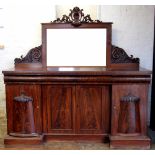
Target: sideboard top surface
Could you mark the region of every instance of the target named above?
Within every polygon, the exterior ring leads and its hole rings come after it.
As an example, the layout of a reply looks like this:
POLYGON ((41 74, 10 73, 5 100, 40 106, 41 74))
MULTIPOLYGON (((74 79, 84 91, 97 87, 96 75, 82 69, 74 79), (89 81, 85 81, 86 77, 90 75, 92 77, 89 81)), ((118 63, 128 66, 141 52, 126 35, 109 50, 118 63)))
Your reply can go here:
POLYGON ((48 68, 35 68, 27 69, 29 68, 15 69, 15 68, 8 70, 3 71, 3 74, 6 75, 40 75, 73 75, 77 76, 76 75, 109 75, 113 76, 122 75, 136 75, 150 75, 152 72, 149 70, 142 68, 141 68, 138 70, 111 70, 104 67, 54 67, 50 68, 46 67, 48 68))

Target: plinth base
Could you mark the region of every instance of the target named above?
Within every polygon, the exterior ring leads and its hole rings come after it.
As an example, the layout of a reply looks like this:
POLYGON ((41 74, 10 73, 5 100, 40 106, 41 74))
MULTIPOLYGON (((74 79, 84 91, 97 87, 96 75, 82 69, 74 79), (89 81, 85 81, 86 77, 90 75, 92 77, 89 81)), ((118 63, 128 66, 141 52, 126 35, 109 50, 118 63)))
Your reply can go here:
POLYGON ((17 145, 15 144, 20 145, 21 143, 21 145, 25 144, 23 145, 32 145, 33 143, 33 145, 37 144, 35 145, 42 144, 43 138, 43 137, 44 136, 40 135, 36 137, 25 137, 27 138, 23 137, 20 137, 6 136, 4 140, 4 144, 7 145, 15 145, 13 144, 17 145))
POLYGON ((150 147, 151 141, 149 137, 145 136, 110 136, 110 148, 113 149, 150 149, 150 147))

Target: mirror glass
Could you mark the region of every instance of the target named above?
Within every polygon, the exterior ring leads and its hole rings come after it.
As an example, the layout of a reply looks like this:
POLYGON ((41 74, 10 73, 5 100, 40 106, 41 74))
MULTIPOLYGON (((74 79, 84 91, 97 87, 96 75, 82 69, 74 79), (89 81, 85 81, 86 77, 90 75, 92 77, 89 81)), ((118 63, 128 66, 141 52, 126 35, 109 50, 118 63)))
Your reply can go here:
POLYGON ((106 66, 106 37, 107 39, 106 33, 106 29, 104 28, 86 28, 80 29, 76 28, 78 29, 46 29, 46 41, 47 61, 47 66, 106 66))

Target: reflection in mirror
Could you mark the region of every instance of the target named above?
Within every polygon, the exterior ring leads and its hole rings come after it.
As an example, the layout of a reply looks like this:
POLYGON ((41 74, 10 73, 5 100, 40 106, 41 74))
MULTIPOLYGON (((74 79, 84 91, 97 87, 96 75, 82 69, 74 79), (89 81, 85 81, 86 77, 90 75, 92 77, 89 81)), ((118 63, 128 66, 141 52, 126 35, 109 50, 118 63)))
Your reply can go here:
POLYGON ((72 67, 59 67, 58 70, 61 71, 73 71, 76 70, 72 67))
POLYGON ((46 30, 47 36, 46 40, 47 54, 47 66, 106 66, 106 29, 102 28, 97 28, 93 29, 89 28, 90 29, 83 28, 85 29, 48 29, 46 30))

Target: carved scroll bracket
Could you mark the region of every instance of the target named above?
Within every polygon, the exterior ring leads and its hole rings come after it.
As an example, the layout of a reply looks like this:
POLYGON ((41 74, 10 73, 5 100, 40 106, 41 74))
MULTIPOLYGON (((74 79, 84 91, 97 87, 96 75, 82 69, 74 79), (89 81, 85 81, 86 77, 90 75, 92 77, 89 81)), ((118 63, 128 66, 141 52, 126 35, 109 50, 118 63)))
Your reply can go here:
MULTIPOLYGON (((133 55, 132 55, 129 57, 126 52, 122 48, 112 45, 111 56, 111 62, 115 64, 120 63, 138 63, 139 65, 139 58, 133 58, 133 55)), ((21 58, 15 58, 14 60, 15 64, 26 63, 41 63, 42 57, 42 45, 41 45, 37 47, 35 47, 30 50, 29 51, 25 57, 21 56, 21 58)))
POLYGON ((102 21, 96 20, 92 20, 90 16, 91 15, 87 15, 85 16, 83 12, 83 9, 81 9, 78 7, 74 7, 72 11, 72 9, 70 9, 70 12, 68 16, 66 15, 62 15, 64 16, 60 19, 61 18, 58 18, 51 23, 70 23, 74 26, 79 26, 83 23, 102 23, 102 21))
POLYGON ((24 63, 41 63, 42 57, 42 45, 39 46, 34 48, 33 48, 30 50, 29 51, 25 57, 21 56, 21 58, 15 58, 14 61, 15 64, 24 63))
POLYGON ((124 49, 121 48, 116 46, 112 45, 111 58, 111 62, 116 64, 117 63, 139 63, 140 59, 139 61, 139 58, 134 58, 133 55, 129 56, 127 54, 124 50, 124 49))

